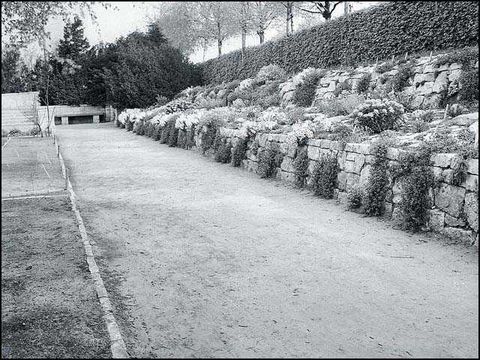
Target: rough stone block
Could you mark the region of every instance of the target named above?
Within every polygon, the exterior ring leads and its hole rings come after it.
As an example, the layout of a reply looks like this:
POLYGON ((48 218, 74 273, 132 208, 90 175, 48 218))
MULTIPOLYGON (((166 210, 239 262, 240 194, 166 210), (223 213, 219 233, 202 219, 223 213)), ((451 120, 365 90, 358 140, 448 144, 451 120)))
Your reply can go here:
POLYGON ((457 156, 456 154, 450 153, 443 153, 439 154, 435 154, 431 157, 431 161, 432 161, 434 166, 445 168, 449 167, 453 158, 457 156))
POLYGON ((347 192, 353 187, 357 185, 359 183, 360 177, 360 176, 353 173, 347 173, 347 177, 346 186, 345 188, 347 192))
POLYGON ((479 161, 478 159, 472 159, 468 160, 468 173, 476 175, 478 175, 478 171, 479 161))
POLYGON ((322 139, 309 139, 308 142, 308 146, 319 147, 321 147, 321 143, 322 139))
POLYGON ((433 91, 435 93, 441 93, 447 91, 448 87, 448 76, 447 72, 441 72, 437 77, 434 82, 433 91))
POLYGON ((462 71, 457 69, 458 70, 452 70, 450 71, 448 76, 448 80, 450 83, 456 81, 458 81, 461 75, 462 71))
POLYGON ((475 193, 471 192, 473 193, 468 193, 465 198, 464 211, 467 221, 468 225, 476 232, 478 233, 478 193, 475 193))
POLYGON ((460 63, 451 63, 449 69, 452 70, 458 70, 462 69, 462 64, 460 63))
POLYGON ((471 245, 474 243, 475 239, 472 232, 470 231, 458 228, 450 227, 446 227, 440 232, 443 234, 452 239, 460 242, 466 245, 471 245))
POLYGON ((428 82, 426 82, 422 85, 417 88, 416 91, 418 94, 423 95, 428 95, 432 94, 433 90, 434 82, 432 81, 428 82))
POLYGON ((294 164, 293 166, 294 161, 292 158, 288 157, 284 157, 281 166, 281 168, 283 172, 289 172, 294 173, 295 171, 294 164))
POLYGON ((444 228, 445 222, 445 213, 442 211, 437 209, 433 209, 429 211, 429 217, 428 224, 429 228, 435 231, 440 231, 444 228))
POLYGON ((433 64, 429 64, 424 67, 423 72, 425 74, 432 74, 437 70, 433 64))
POLYGON ((369 165, 364 165, 360 173, 360 184, 364 189, 367 185, 369 180, 371 170, 371 166, 369 165))
POLYGON ((287 182, 294 183, 296 181, 296 177, 295 174, 289 172, 281 171, 281 178, 282 180, 287 182))
POLYGON ((445 222, 446 226, 455 227, 463 227, 465 226, 465 222, 463 219, 459 218, 455 218, 447 214, 445 214, 445 222))
POLYGON ((347 205, 347 192, 345 192, 339 191, 336 198, 338 203, 342 205, 347 205))
POLYGON ((445 184, 441 184, 439 188, 436 190, 435 197, 435 205, 440 209, 454 217, 459 217, 462 209, 465 196, 465 189, 461 187, 445 184))
POLYGON ((320 149, 319 147, 309 146, 308 145, 307 151, 308 157, 313 160, 319 160, 321 155, 320 149))
POLYGON ((345 171, 341 171, 340 173, 339 171, 337 178, 337 182, 339 190, 345 191, 346 190, 347 178, 347 174, 345 171))
POLYGON ((465 187, 465 189, 469 191, 473 191, 478 193, 478 175, 474 175, 468 174, 464 183, 460 185, 463 187, 465 187))

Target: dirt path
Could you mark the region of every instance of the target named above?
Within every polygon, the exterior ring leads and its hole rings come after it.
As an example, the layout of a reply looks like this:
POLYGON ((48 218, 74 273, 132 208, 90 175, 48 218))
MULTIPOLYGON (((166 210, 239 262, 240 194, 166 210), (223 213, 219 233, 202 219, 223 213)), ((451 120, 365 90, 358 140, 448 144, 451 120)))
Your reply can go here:
POLYGON ((114 304, 130 355, 148 357, 477 357, 478 351, 478 255, 475 249, 451 245, 441 240, 394 230, 387 223, 345 211, 333 201, 322 200, 279 183, 260 179, 254 174, 209 160, 194 152, 173 148, 116 128, 111 124, 58 127, 60 142, 67 165, 72 171, 73 183, 89 235, 96 241, 98 257, 108 291, 114 294, 114 304))

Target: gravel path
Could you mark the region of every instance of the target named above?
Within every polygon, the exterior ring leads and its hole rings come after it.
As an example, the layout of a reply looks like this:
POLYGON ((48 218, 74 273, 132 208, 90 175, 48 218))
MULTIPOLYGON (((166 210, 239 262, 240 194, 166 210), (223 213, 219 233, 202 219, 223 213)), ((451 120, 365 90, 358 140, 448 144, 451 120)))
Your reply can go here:
POLYGON ((112 296, 129 354, 141 357, 478 357, 478 254, 477 249, 448 244, 445 240, 395 230, 386 222, 345 211, 333 201, 322 200, 273 180, 267 181, 243 170, 214 162, 194 152, 169 147, 114 127, 110 124, 58 126, 61 150, 73 177, 73 184, 89 236, 96 241, 95 251, 108 290, 112 296))

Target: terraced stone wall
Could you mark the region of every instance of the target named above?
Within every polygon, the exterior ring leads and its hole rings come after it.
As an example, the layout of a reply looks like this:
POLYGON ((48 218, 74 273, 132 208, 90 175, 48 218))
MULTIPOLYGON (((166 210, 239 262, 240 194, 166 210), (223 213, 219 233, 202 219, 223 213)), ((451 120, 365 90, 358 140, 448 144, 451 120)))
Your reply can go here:
MULTIPOLYGON (((468 161, 467 175, 464 181, 458 185, 454 185, 453 176, 457 162, 461 160, 457 154, 437 154, 432 156, 432 168, 437 185, 429 191, 429 196, 433 205, 429 211, 429 221, 427 226, 430 230, 441 233, 469 244, 475 243, 478 247, 478 159, 472 159, 468 161)), ((368 182, 370 173, 375 157, 372 145, 363 143, 359 144, 350 143, 344 144, 340 142, 322 139, 308 140, 307 150, 309 161, 309 174, 307 180, 307 187, 311 185, 313 168, 323 155, 330 154, 336 156, 339 167, 335 197, 341 205, 346 206, 348 190, 358 184, 365 186, 368 182)), ((255 139, 249 142, 246 158, 243 162, 243 167, 250 171, 256 172, 258 168, 258 153, 264 149, 273 149, 281 152, 284 156, 281 166, 276 168, 275 177, 285 182, 294 183, 296 178, 294 162, 299 146, 287 144, 287 135, 281 134, 257 134, 256 139, 258 146, 256 150, 252 149, 255 139)), ((400 222, 400 209, 399 204, 402 198, 402 186, 400 181, 393 181, 389 174, 388 191, 385 204, 387 217, 391 217, 394 222, 400 222)), ((241 131, 222 128, 220 134, 234 145, 241 139, 241 131)), ((398 163, 401 155, 404 150, 393 148, 388 148, 387 156, 390 167, 398 163)), ((201 144, 200 136, 196 136, 197 150, 201 144)))

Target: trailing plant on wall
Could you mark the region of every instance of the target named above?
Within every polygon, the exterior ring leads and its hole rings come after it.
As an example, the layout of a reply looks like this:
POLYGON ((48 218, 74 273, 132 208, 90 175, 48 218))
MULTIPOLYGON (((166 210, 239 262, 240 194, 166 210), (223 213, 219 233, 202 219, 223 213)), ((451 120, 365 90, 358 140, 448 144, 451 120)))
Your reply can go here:
POLYGON ((320 72, 311 72, 307 73, 302 82, 295 88, 294 92, 293 101, 297 106, 310 107, 315 98, 316 91, 319 81, 322 76, 320 72))
POLYGON ((398 73, 393 77, 392 82, 392 86, 394 91, 396 92, 400 92, 406 87, 409 85, 410 78, 414 75, 413 69, 411 64, 406 64, 401 66, 398 70, 398 73))
POLYGON ((275 160, 277 153, 275 150, 262 148, 258 153, 259 160, 258 163, 257 174, 262 178, 267 178, 271 177, 275 175, 276 166, 276 162, 275 160))
POLYGON ((357 84, 356 89, 357 92, 359 93, 363 93, 367 92, 370 86, 371 78, 371 74, 369 73, 365 73, 360 79, 357 84))
POLYGON ((243 160, 246 159, 246 153, 248 149, 248 144, 249 138, 244 138, 246 139, 239 139, 236 144, 233 148, 232 161, 232 166, 237 167, 241 166, 243 160))
POLYGON ((364 191, 360 185, 358 184, 355 185, 348 189, 347 194, 347 207, 349 210, 353 210, 358 209, 362 206, 364 197, 365 196, 364 191))
POLYGON ((228 163, 231 161, 231 157, 232 147, 231 143, 225 139, 222 139, 219 146, 215 153, 215 161, 222 163, 228 163))
POLYGON ((293 164, 295 171, 295 185, 300 188, 304 188, 308 174, 308 170, 309 162, 307 148, 308 147, 304 146, 297 148, 296 156, 294 160, 293 164))
POLYGON ((387 192, 388 178, 387 174, 388 166, 388 160, 386 156, 387 150, 386 144, 382 143, 378 143, 373 150, 373 153, 375 157, 374 161, 371 167, 371 171, 365 191, 365 196, 364 200, 365 212, 368 216, 379 216, 383 215, 385 208, 385 200, 387 192))
POLYGON ((319 161, 315 164, 312 177, 312 185, 315 195, 328 199, 333 198, 335 188, 337 184, 338 168, 338 164, 336 156, 330 155, 323 155, 319 161))
POLYGON ((410 152, 401 156, 399 161, 399 165, 394 171, 394 178, 400 180, 402 185, 402 199, 399 205, 402 216, 402 227, 408 230, 417 231, 428 222, 428 210, 431 206, 431 201, 429 195, 429 190, 434 186, 434 178, 430 162, 431 150, 427 145, 419 149, 415 152, 410 152))

